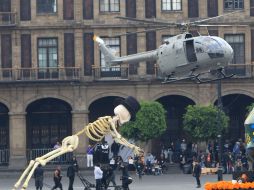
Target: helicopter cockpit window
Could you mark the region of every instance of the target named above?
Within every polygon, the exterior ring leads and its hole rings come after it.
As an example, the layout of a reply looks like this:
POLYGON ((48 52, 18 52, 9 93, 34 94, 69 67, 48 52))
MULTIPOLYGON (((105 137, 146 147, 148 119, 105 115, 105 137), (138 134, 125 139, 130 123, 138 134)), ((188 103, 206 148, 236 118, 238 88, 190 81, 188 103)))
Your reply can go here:
POLYGON ((193 37, 192 34, 188 33, 185 35, 185 39, 192 38, 193 37))
POLYGON ((204 37, 202 38, 198 38, 200 39, 194 42, 197 44, 201 44, 204 49, 199 49, 199 47, 196 47, 196 51, 197 53, 201 51, 203 51, 208 54, 211 59, 217 58, 224 57, 224 52, 221 44, 215 39, 208 37, 204 37))

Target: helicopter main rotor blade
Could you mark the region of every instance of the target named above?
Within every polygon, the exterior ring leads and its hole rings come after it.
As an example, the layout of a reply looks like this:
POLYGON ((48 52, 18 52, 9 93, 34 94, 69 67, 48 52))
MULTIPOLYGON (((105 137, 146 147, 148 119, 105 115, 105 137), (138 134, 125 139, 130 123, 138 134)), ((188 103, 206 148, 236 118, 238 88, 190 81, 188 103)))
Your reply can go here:
POLYGON ((176 23, 172 23, 164 21, 160 21, 155 19, 153 20, 143 19, 139 19, 130 17, 126 17, 118 16, 114 18, 116 18, 126 20, 138 22, 140 22, 154 24, 159 24, 166 25, 164 24, 170 25, 174 25, 175 27, 176 23))
POLYGON ((195 25, 193 26, 204 27, 236 27, 234 26, 239 27, 246 27, 250 25, 231 25, 221 24, 223 25, 217 24, 197 24, 199 25, 195 25))
POLYGON ((143 33, 154 31, 162 30, 167 29, 171 26, 166 26, 164 27, 156 28, 144 30, 143 31, 131 32, 124 33, 112 36, 109 37, 115 37, 126 36, 134 34, 143 33))
POLYGON ((208 21, 222 17, 223 17, 234 14, 240 12, 245 12, 243 11, 247 10, 245 11, 253 9, 254 7, 250 7, 249 9, 243 9, 231 12, 224 14, 209 18, 204 19, 191 22, 188 24, 194 24, 208 21))

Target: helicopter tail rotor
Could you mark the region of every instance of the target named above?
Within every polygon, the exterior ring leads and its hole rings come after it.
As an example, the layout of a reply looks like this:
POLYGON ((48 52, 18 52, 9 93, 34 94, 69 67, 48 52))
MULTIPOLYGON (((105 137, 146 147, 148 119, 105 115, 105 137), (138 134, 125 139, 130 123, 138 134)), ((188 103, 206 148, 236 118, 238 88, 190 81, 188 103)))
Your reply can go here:
POLYGON ((109 48, 106 45, 103 39, 95 35, 94 34, 93 40, 98 43, 99 47, 101 51, 104 56, 104 60, 105 60, 107 66, 109 66, 113 65, 114 59, 115 61, 117 57, 115 56, 113 51, 109 48))

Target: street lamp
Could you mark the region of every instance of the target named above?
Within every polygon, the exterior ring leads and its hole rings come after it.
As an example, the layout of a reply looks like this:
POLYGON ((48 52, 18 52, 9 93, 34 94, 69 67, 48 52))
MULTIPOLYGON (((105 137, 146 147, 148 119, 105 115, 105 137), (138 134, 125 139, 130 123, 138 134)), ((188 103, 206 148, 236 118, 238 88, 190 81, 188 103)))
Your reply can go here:
MULTIPOLYGON (((217 125, 218 131, 220 131, 221 125, 221 120, 220 111, 221 111, 223 106, 221 98, 221 73, 219 73, 218 76, 219 80, 217 82, 217 93, 218 97, 217 104, 218 109, 217 116, 217 125)), ((219 161, 219 165, 217 173, 218 175, 218 181, 222 181, 223 179, 223 175, 222 158, 222 135, 220 134, 216 137, 218 137, 218 141, 219 145, 218 143, 219 149, 218 155, 219 161)))

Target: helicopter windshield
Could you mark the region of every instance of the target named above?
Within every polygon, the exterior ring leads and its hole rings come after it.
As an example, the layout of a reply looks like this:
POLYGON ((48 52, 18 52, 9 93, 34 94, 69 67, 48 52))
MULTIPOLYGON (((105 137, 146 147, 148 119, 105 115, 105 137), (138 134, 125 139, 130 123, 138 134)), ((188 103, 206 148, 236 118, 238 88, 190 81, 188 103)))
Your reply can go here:
POLYGON ((211 57, 209 58, 217 58, 222 57, 224 56, 224 52, 222 47, 220 43, 217 40, 210 37, 204 36, 205 37, 201 37, 195 41, 198 45, 199 44, 203 45, 204 51, 206 54, 207 52, 209 56, 211 57))

